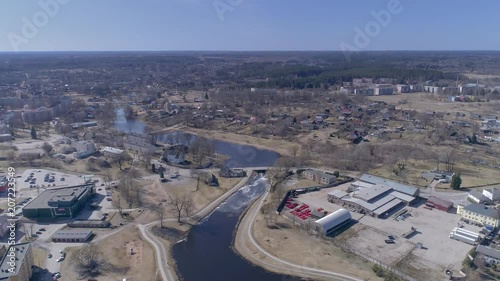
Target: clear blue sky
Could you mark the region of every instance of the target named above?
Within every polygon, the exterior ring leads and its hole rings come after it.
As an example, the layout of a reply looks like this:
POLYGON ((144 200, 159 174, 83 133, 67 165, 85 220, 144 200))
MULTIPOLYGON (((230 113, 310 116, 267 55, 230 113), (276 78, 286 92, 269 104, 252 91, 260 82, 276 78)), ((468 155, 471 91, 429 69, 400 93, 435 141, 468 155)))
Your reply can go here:
MULTIPOLYGON (((0 51, 14 51, 14 44, 21 51, 29 51, 170 50, 339 50, 342 41, 354 46, 355 26, 363 29, 373 18, 370 12, 385 9, 391 0, 196 0, 64 0, 69 3, 59 6, 59 11, 32 35, 24 36, 22 31, 24 24, 23 17, 33 23, 33 16, 45 13, 39 3, 63 0, 2 0, 0 12, 0 51), (229 5, 240 2, 226 12, 217 12, 214 3, 229 5)), ((400 0, 402 12, 393 15, 390 23, 374 36, 363 50, 500 50, 500 0, 473 1, 469 0, 400 0)))

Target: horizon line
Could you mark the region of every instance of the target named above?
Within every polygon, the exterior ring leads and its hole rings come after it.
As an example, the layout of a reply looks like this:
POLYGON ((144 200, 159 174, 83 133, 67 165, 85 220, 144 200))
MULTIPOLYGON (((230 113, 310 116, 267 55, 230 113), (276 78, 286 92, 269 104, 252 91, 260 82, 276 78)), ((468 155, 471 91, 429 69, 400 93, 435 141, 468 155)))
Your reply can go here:
POLYGON ((447 50, 443 49, 433 50, 407 50, 403 49, 383 50, 358 50, 352 51, 344 50, 201 50, 187 49, 185 50, 52 50, 36 50, 14 51, 0 51, 0 54, 15 54, 38 53, 96 53, 100 52, 105 53, 123 53, 127 52, 129 53, 152 52, 158 53, 165 52, 163 53, 172 52, 222 52, 232 53, 241 52, 246 53, 253 52, 283 52, 281 53, 290 52, 313 52, 350 53, 359 53, 382 52, 500 52, 500 50, 475 49, 461 50, 447 50))

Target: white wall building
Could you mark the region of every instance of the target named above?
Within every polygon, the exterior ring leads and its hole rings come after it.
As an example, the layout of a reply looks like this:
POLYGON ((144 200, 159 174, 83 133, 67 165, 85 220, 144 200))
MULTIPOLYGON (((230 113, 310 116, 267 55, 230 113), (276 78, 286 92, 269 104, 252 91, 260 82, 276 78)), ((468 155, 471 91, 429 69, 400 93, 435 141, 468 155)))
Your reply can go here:
POLYGON ((482 194, 490 200, 496 202, 496 201, 500 201, 500 187, 496 187, 494 188, 488 189, 484 189, 482 194))
POLYGON ((76 150, 76 152, 74 152, 74 156, 78 158, 81 158, 92 154, 98 151, 94 143, 90 141, 79 141, 75 143, 74 147, 76 150))

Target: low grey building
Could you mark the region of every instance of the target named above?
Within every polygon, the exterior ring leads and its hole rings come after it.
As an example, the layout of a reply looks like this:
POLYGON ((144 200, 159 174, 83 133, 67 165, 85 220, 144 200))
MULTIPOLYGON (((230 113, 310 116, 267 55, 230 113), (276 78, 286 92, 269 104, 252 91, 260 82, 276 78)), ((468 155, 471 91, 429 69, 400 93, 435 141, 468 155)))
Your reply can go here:
POLYGON ((55 233, 52 237, 52 241, 55 242, 66 242, 64 243, 73 242, 79 242, 81 243, 89 241, 93 234, 94 233, 90 230, 60 230, 55 233))

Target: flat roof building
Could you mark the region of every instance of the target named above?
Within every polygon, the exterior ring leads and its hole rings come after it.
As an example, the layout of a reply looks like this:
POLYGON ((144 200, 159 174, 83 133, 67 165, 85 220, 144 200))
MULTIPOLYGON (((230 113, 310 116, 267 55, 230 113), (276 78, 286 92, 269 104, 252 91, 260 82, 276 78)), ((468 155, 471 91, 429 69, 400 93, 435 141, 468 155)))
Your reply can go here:
POLYGON ((89 241, 92 236, 93 232, 90 230, 60 230, 55 233, 52 237, 52 241, 55 242, 79 242, 81 243, 89 241))
POLYGON ((28 204, 23 209, 23 216, 30 218, 47 218, 70 217, 74 217, 88 202, 94 193, 94 185, 90 183, 83 185, 46 190, 28 204))
POLYGON ((5 252, 0 263, 0 281, 28 281, 32 277, 33 257, 32 251, 30 243, 19 243, 21 244, 9 245, 8 247, 1 249, 5 252))
POLYGON ((395 190, 408 195, 416 197, 420 195, 420 190, 416 187, 396 182, 391 180, 376 176, 368 174, 363 174, 360 179, 360 181, 361 181, 374 184, 379 184, 386 185, 394 189, 395 190))

